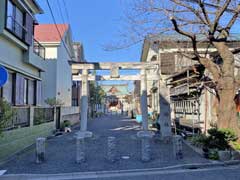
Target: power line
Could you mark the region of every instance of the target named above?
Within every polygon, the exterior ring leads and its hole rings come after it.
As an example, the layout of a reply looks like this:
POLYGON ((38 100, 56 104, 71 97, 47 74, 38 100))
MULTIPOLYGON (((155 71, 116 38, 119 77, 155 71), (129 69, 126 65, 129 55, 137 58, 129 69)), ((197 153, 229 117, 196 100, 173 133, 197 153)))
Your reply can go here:
POLYGON ((57 2, 60 13, 61 18, 64 24, 66 22, 64 17, 63 14, 60 2, 58 1, 60 0, 57 0, 57 2))
MULTIPOLYGON (((63 2, 65 12, 66 16, 66 17, 68 24, 72 24, 70 23, 69 12, 67 8, 66 1, 64 0, 62 0, 63 2)), ((75 37, 73 33, 72 34, 72 38, 75 43, 75 37)))
POLYGON ((53 14, 53 12, 49 2, 49 0, 47 0, 47 4, 48 6, 53 20, 56 28, 58 32, 60 38, 63 43, 64 47, 66 50, 71 60, 73 60, 71 54, 68 49, 63 39, 62 38, 61 34, 56 23, 56 20, 53 14))
POLYGON ((63 2, 65 9, 64 7, 66 15, 67 19, 67 20, 69 23, 70 25, 70 20, 68 11, 65 0, 63 0, 63 2))

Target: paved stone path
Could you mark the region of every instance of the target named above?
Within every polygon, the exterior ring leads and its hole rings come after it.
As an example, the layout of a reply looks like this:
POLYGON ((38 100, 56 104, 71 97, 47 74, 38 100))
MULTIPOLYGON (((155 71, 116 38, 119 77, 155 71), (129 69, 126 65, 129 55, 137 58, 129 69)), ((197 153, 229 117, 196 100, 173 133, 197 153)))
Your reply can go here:
POLYGON ((89 121, 88 129, 93 132, 94 137, 86 142, 86 162, 82 164, 77 164, 75 161, 76 149, 74 135, 77 129, 70 133, 47 140, 46 151, 46 162, 43 164, 35 164, 35 146, 25 151, 9 162, 0 167, 0 169, 6 169, 8 173, 30 173, 39 174, 68 173, 73 172, 96 171, 121 170, 151 168, 170 166, 181 164, 195 163, 208 162, 208 160, 202 158, 185 145, 183 148, 184 158, 180 160, 175 160, 173 156, 172 144, 165 144, 154 137, 151 141, 151 153, 152 161, 145 163, 141 162, 141 157, 140 140, 136 138, 136 133, 140 130, 140 126, 135 121, 128 118, 117 115, 109 115, 89 121), (118 159, 115 163, 111 163, 106 160, 107 150, 107 136, 115 136, 117 140, 117 145, 118 159), (129 156, 129 159, 122 159, 121 156, 129 156))

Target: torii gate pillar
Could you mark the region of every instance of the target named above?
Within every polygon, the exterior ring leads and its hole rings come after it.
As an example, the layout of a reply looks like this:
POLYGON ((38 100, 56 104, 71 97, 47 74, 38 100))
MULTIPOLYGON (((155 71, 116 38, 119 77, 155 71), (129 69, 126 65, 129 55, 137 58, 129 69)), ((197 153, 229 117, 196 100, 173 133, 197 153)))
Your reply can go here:
POLYGON ((147 82, 146 69, 142 68, 144 69, 141 69, 141 102, 140 100, 141 105, 142 121, 142 131, 138 132, 137 136, 141 138, 151 138, 154 134, 150 131, 148 131, 148 111, 147 94, 147 82))
POLYGON ((88 87, 88 69, 83 69, 82 72, 82 79, 81 84, 82 82, 81 97, 81 104, 80 121, 80 130, 81 131, 77 132, 77 136, 86 137, 92 137, 92 133, 88 131, 87 132, 88 115, 88 92, 89 94, 88 87))

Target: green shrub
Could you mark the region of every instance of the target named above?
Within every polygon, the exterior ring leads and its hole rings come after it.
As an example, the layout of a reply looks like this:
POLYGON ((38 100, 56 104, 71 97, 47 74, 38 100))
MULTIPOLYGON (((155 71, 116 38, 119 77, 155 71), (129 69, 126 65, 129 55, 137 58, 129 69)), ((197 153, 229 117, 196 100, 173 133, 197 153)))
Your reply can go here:
POLYGON ((214 160, 218 160, 219 159, 218 150, 216 149, 211 149, 210 151, 209 149, 208 158, 214 160))
POLYGON ((191 139, 190 140, 193 145, 198 146, 203 146, 205 141, 206 141, 207 136, 203 134, 201 134, 191 137, 191 139))
POLYGON ((233 142, 237 140, 238 138, 234 131, 232 129, 226 128, 222 128, 224 129, 219 129, 219 131, 223 133, 225 136, 225 140, 228 142, 234 141, 233 142))
POLYGON ((9 103, 1 98, 0 99, 0 136, 2 133, 3 129, 7 127, 9 123, 12 119, 16 112, 14 111, 9 103))
POLYGON ((240 151, 240 143, 236 142, 231 142, 231 147, 235 150, 240 151))
POLYGON ((230 144, 231 142, 235 142, 237 139, 237 137, 235 133, 230 129, 221 129, 213 128, 208 130, 208 134, 209 134, 206 139, 205 139, 203 143, 204 147, 210 149, 214 149, 225 150, 230 148, 230 144))
POLYGON ((47 98, 45 101, 45 103, 49 105, 51 107, 60 106, 64 105, 64 101, 63 103, 60 99, 52 98, 47 98))

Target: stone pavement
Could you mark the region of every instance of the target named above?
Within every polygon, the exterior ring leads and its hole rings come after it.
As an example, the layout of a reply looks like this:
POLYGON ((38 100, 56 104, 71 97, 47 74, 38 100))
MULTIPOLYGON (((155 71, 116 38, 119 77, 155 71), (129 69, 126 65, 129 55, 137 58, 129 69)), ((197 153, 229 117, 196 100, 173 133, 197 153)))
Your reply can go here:
POLYGON ((9 162, 1 166, 0 169, 6 169, 8 174, 21 174, 25 173, 38 174, 50 174, 63 173, 95 171, 126 170, 133 169, 156 168, 176 165, 180 164, 199 163, 205 163, 209 161, 201 157, 190 149, 190 148, 184 145, 183 148, 183 159, 179 160, 174 159, 173 155, 172 144, 165 144, 156 138, 151 139, 151 156, 152 160, 149 162, 141 162, 141 154, 140 140, 135 136, 140 129, 140 126, 135 121, 125 117, 117 115, 109 115, 89 121, 88 129, 93 132, 94 137, 86 142, 86 162, 78 165, 75 161, 76 151, 76 142, 74 135, 77 130, 76 129, 71 133, 49 139, 46 143, 46 162, 42 164, 35 164, 35 145, 22 153, 9 162), (107 151, 107 137, 112 136, 116 137, 117 143, 117 148, 118 160, 112 164, 106 159, 107 151), (121 156, 129 156, 129 159, 122 159, 121 156))

